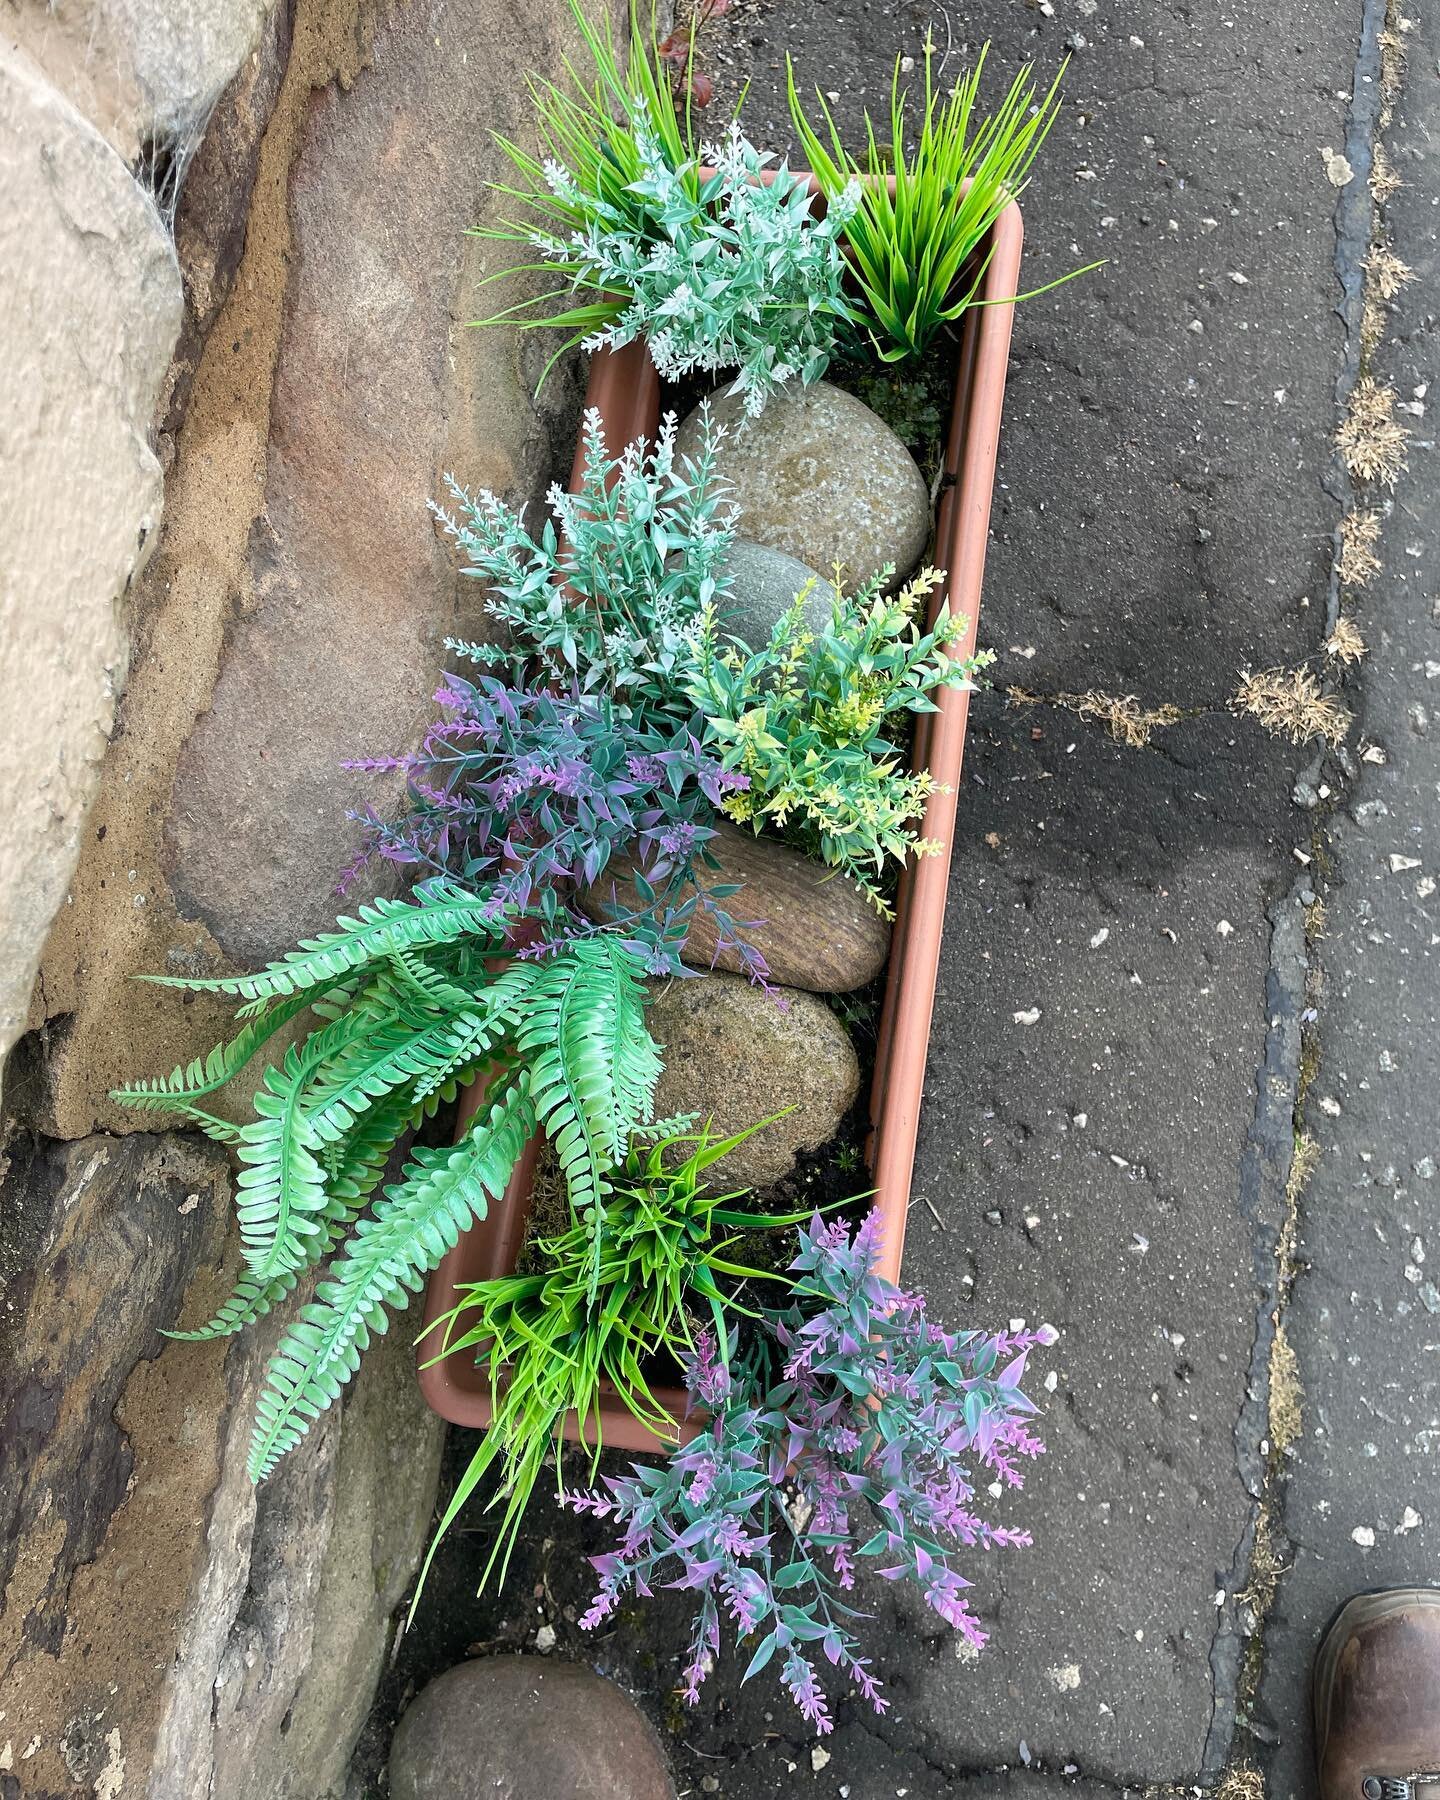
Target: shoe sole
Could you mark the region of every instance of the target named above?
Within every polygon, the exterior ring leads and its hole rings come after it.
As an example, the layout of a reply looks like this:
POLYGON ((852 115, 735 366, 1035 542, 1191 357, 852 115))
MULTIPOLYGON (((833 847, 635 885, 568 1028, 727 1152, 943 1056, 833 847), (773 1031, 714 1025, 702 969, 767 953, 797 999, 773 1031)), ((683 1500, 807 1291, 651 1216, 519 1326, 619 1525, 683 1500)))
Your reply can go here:
POLYGON ((1317 1765, 1323 1756, 1328 1737, 1329 1708, 1335 1669, 1343 1642, 1351 1630, 1387 1617, 1395 1612, 1411 1606, 1440 1609, 1440 1587, 1375 1588, 1351 1596, 1336 1608, 1326 1625, 1315 1661, 1312 1682, 1312 1701, 1317 1765))

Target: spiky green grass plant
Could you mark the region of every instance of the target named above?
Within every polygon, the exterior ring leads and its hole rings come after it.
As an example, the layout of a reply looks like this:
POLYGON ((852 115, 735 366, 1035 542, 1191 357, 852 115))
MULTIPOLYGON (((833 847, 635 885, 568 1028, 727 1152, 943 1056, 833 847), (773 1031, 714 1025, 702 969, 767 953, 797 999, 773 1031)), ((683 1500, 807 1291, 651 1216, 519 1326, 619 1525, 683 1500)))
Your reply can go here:
MULTIPOLYGON (((622 57, 607 15, 598 24, 587 17, 578 0, 568 2, 583 39, 590 70, 585 74, 566 57, 564 82, 528 77, 539 141, 538 156, 498 133, 494 139, 515 170, 513 182, 492 184, 492 192, 520 210, 520 216, 473 228, 470 235, 534 249, 537 237, 565 239, 591 225, 598 202, 615 215, 630 220, 637 240, 658 241, 659 224, 636 187, 649 173, 650 152, 637 139, 636 128, 694 200, 699 194, 698 156, 689 103, 678 109, 660 57, 655 7, 643 22, 637 0, 630 0, 630 56, 622 57)), ((557 356, 613 322, 627 296, 592 295, 572 305, 578 262, 573 269, 548 258, 525 261, 488 275, 482 284, 537 272, 568 277, 564 285, 531 297, 475 325, 512 320, 525 326, 558 328, 569 333, 557 356)))
POLYGON ((644 973, 635 954, 610 934, 568 944, 540 960, 506 955, 504 912, 453 883, 439 878, 418 887, 411 903, 379 900, 259 973, 209 979, 150 977, 162 985, 235 996, 245 1023, 232 1041, 166 1078, 115 1090, 111 1098, 131 1106, 180 1114, 236 1149, 242 1166, 236 1200, 245 1266, 234 1295, 205 1327, 175 1336, 207 1338, 230 1334, 268 1313, 332 1250, 341 1250, 278 1345, 259 1404, 249 1463, 252 1479, 264 1479, 339 1395, 369 1343, 459 1238, 501 1196, 524 1144, 543 1127, 563 1169, 576 1228, 581 1287, 598 1294, 610 1173, 626 1158, 633 1132, 650 1118, 661 1058, 644 1024, 644 973), (317 1020, 308 1036, 265 1070, 250 1122, 238 1128, 208 1113, 198 1102, 238 1074, 263 1043, 306 1008, 317 1020), (465 1135, 452 1146, 414 1148, 400 1173, 375 1200, 388 1158, 403 1135, 483 1071, 490 1073, 483 1102, 465 1135))
MULTIPOLYGON (((844 194, 858 176, 865 179, 861 202, 843 231, 868 333, 881 360, 894 362, 922 355, 939 331, 975 303, 988 259, 982 246, 1004 208, 1023 191, 1033 162, 1057 117, 1063 68, 1041 97, 1028 64, 1019 71, 998 109, 986 116, 979 111, 979 92, 988 46, 947 96, 937 90, 931 44, 927 43, 917 130, 898 57, 892 79, 888 129, 878 130, 867 109, 865 153, 858 158, 845 148, 829 105, 817 90, 822 129, 813 125, 797 90, 793 67, 786 58, 790 112, 806 159, 828 199, 844 194)), ((1056 282, 1016 298, 1031 298, 1060 284, 1056 282)))
POLYGON ((501 1480, 491 1505, 503 1508, 501 1526, 482 1580, 498 1566, 502 1581, 526 1507, 570 1412, 577 1415, 594 1463, 602 1447, 599 1401, 602 1381, 610 1383, 636 1419, 662 1439, 677 1442, 677 1423, 652 1392, 646 1370, 657 1356, 668 1356, 677 1369, 696 1352, 692 1310, 709 1316, 720 1344, 729 1341, 730 1313, 748 1311, 736 1292, 744 1281, 779 1281, 788 1288, 789 1277, 731 1259, 738 1233, 787 1228, 807 1222, 810 1212, 764 1216, 733 1206, 748 1190, 711 1193, 707 1184, 709 1168, 772 1120, 764 1120, 724 1140, 683 1132, 632 1146, 600 1210, 598 1285, 590 1282, 592 1235, 580 1224, 539 1245, 544 1271, 490 1279, 462 1289, 458 1304, 431 1327, 443 1340, 435 1358, 473 1352, 489 1376, 493 1419, 447 1507, 422 1571, 421 1586, 442 1537, 486 1474, 498 1465, 501 1480))

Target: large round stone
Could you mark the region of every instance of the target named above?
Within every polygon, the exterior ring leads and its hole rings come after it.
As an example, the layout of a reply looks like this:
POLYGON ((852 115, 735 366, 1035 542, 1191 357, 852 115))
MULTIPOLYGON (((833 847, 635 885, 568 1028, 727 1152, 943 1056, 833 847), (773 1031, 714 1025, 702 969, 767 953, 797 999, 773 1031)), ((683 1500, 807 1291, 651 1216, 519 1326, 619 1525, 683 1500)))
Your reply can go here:
MULTIPOLYGON (((777 839, 718 821, 710 847, 720 865, 718 871, 700 870, 705 887, 739 882, 742 891, 722 902, 734 920, 758 922, 746 939, 762 952, 777 985, 823 993, 843 993, 867 984, 884 969, 892 930, 851 880, 777 839)), ((630 912, 641 909, 629 861, 622 861, 577 897, 590 918, 603 922, 613 903, 630 912)), ((687 965, 740 972, 743 965, 734 949, 716 953, 717 934, 710 914, 702 909, 694 915, 684 954, 687 965)))
POLYGON ((396 1730, 389 1763, 391 1800, 558 1800, 569 1796, 611 1800, 675 1800, 661 1746, 641 1712, 617 1686, 581 1666, 520 1655, 496 1655, 457 1666, 430 1683, 407 1709, 396 1730))
POLYGON ((722 612, 722 628, 756 651, 767 643, 776 624, 811 583, 801 612, 805 629, 817 636, 829 627, 836 595, 831 582, 787 552, 741 539, 734 542, 724 563, 732 584, 722 612))
MULTIPOLYGON (((895 584, 909 576, 925 551, 931 525, 929 495, 923 476, 903 443, 876 413, 846 391, 824 382, 773 398, 757 419, 747 421, 739 398, 719 393, 711 398, 712 415, 728 432, 717 452, 716 469, 731 485, 740 512, 739 529, 746 540, 780 550, 828 576, 839 560, 847 587, 859 586, 889 563, 896 567, 895 584)), ((682 423, 677 440, 680 451, 694 455, 700 441, 698 408, 682 423)))
POLYGON ((693 1112, 719 1136, 729 1135, 791 1106, 795 1109, 742 1144, 716 1167, 716 1177, 727 1187, 766 1188, 791 1173, 798 1153, 817 1149, 832 1138, 859 1091, 860 1069, 854 1048, 836 1015, 811 993, 789 990, 780 994, 783 1006, 743 978, 729 973, 659 985, 647 1012, 647 1027, 661 1047, 664 1066, 657 1093, 656 1117, 693 1112))

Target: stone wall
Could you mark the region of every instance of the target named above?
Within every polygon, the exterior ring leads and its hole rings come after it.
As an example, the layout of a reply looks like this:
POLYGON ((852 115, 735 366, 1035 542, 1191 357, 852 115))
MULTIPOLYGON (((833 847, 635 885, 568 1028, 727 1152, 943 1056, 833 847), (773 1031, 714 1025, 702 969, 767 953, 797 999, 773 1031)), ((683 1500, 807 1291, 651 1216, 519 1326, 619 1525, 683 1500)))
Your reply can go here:
POLYGON ((141 970, 212 973, 264 958, 330 917, 357 791, 341 758, 406 745, 423 717, 446 635, 472 632, 475 612, 424 509, 444 470, 526 500, 567 464, 578 398, 572 369, 531 398, 549 346, 464 324, 511 297, 475 282, 500 256, 463 228, 484 218, 484 182, 502 171, 489 132, 525 137, 531 123, 520 72, 557 69, 576 39, 564 0, 513 7, 498 0, 18 0, 0 30, 0 188, 19 199, 0 222, 0 312, 14 320, 0 441, 9 505, 0 527, 0 1033, 6 1113, 0 1193, 0 1795, 317 1800, 337 1792, 430 1521, 441 1433, 419 1402, 404 1321, 374 1350, 353 1392, 257 1498, 244 1477, 243 1451, 268 1342, 167 1343, 158 1328, 202 1318, 234 1272, 227 1159, 210 1144, 115 1110, 104 1094, 121 1076, 168 1071, 220 1035, 223 1011, 131 980, 141 970))

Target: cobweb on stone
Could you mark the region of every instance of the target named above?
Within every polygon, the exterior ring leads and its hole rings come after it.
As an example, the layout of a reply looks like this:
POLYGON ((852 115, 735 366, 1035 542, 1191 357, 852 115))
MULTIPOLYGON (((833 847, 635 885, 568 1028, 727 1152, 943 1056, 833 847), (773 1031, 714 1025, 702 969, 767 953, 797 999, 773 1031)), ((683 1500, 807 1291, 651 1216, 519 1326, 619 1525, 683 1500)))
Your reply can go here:
POLYGON ((184 180, 203 139, 218 102, 217 98, 177 129, 158 133, 143 142, 133 172, 135 179, 148 194, 172 238, 184 180))

